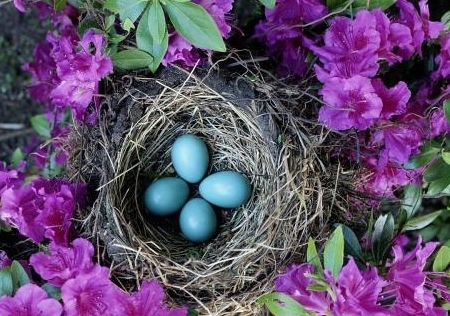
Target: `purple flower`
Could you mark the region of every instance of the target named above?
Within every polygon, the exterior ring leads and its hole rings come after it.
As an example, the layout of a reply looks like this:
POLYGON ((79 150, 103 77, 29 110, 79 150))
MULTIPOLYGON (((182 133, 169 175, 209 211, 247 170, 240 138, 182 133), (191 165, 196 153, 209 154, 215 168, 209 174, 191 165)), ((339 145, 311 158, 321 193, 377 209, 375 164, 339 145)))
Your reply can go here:
POLYGON ((127 308, 127 312, 126 316, 151 316, 155 315, 162 316, 183 316, 187 315, 187 309, 183 307, 178 309, 170 310, 166 307, 163 301, 164 297, 164 292, 162 287, 155 281, 143 281, 141 288, 138 291, 131 294, 127 308))
POLYGON ((390 64, 398 62, 402 60, 401 56, 394 53, 394 50, 398 47, 403 47, 406 43, 406 45, 410 44, 412 40, 410 31, 408 27, 404 25, 399 23, 391 22, 385 13, 380 9, 376 9, 371 11, 371 13, 376 20, 376 29, 380 36, 380 46, 378 50, 379 59, 384 59, 390 64))
POLYGON ((370 145, 375 146, 385 154, 386 154, 389 160, 394 163, 400 165, 406 163, 409 159, 411 155, 419 153, 419 148, 422 143, 422 134, 416 125, 412 125, 392 122, 386 122, 385 124, 380 126, 372 133, 371 138, 370 145))
POLYGON ((405 0, 399 0, 395 3, 399 10, 399 16, 396 21, 408 27, 410 30, 412 41, 409 45, 404 45, 400 47, 399 54, 405 59, 409 59, 415 52, 422 56, 422 45, 426 39, 427 40, 437 38, 440 32, 443 28, 443 24, 439 22, 433 22, 429 20, 429 12, 427 2, 427 0, 421 0, 419 3, 420 13, 414 8, 413 4, 405 0))
POLYGON ((109 280, 108 273, 108 269, 101 269, 99 267, 86 274, 81 274, 66 281, 61 288, 61 295, 64 306, 65 316, 121 316, 126 315, 125 305, 127 298, 126 294, 121 291, 116 285, 109 280))
POLYGON ((26 11, 24 5, 23 0, 14 0, 13 3, 17 10, 21 12, 25 12, 26 11))
POLYGON ((1 250, 0 251, 0 269, 10 266, 12 262, 5 251, 1 250))
POLYGON ((50 254, 46 254, 42 252, 30 255, 30 263, 38 274, 51 285, 60 287, 68 280, 73 278, 81 274, 88 274, 94 270, 95 266, 92 260, 94 249, 91 243, 87 239, 77 238, 72 243, 72 247, 70 248, 58 245, 54 243, 50 243, 49 248, 50 254))
POLYGON ((319 120, 335 130, 346 130, 351 128, 355 128, 359 130, 363 130, 371 126, 380 115, 383 107, 382 101, 376 93, 371 83, 370 79, 357 75, 347 79, 333 77, 326 81, 320 92, 326 104, 319 110, 319 120))
POLYGON ((7 168, 5 163, 0 161, 0 201, 2 195, 4 191, 12 187, 16 187, 21 185, 24 177, 23 176, 17 169, 9 169, 7 168))
POLYGON ((381 99, 383 103, 383 107, 380 114, 380 118, 389 119, 394 116, 402 114, 406 111, 406 106, 411 96, 411 93, 407 86, 404 82, 400 81, 395 86, 391 88, 387 88, 380 79, 372 79, 371 83, 376 93, 381 99))
POLYGON ((438 69, 434 72, 432 74, 432 78, 436 80, 440 77, 445 78, 447 78, 450 74, 450 33, 446 33, 440 37, 440 50, 439 54, 435 57, 435 61, 438 66, 438 69))
POLYGON ((13 297, 4 296, 0 297, 0 314, 3 316, 43 316, 41 315, 50 316, 60 316, 62 312, 62 305, 56 300, 48 297, 47 293, 42 289, 36 285, 32 284, 26 284, 19 288, 13 297))
POLYGON ((430 125, 431 129, 430 133, 430 137, 433 138, 443 133, 449 133, 450 131, 450 124, 446 117, 445 116, 443 109, 439 108, 436 108, 431 112, 429 120, 430 120, 430 125))
POLYGON ((319 80, 324 83, 330 78, 334 77, 349 78, 358 75, 366 77, 371 77, 375 76, 379 68, 378 61, 378 51, 380 47, 380 35, 376 28, 377 22, 374 16, 368 10, 361 10, 356 15, 354 20, 346 17, 337 16, 333 19, 330 26, 325 33, 324 40, 324 46, 320 47, 313 45, 309 47, 319 58, 323 66, 315 65, 317 75, 319 80))
POLYGON ((438 243, 430 242, 426 243, 424 247, 421 246, 421 238, 419 234, 419 238, 415 249, 405 254, 400 246, 394 245, 392 249, 394 257, 394 261, 390 265, 386 278, 392 284, 388 290, 393 290, 395 302, 391 310, 397 315, 446 315, 446 313, 442 308, 434 307, 435 299, 432 291, 425 287, 426 279, 426 274, 423 270, 426 264, 428 259, 435 249, 438 243))
POLYGON ((293 264, 288 267, 284 273, 278 275, 275 279, 275 290, 289 295, 299 302, 303 307, 310 311, 318 313, 320 315, 324 315, 329 311, 330 299, 327 295, 326 292, 312 291, 307 288, 315 283, 312 279, 308 277, 308 274, 313 274, 315 269, 312 264, 305 263, 303 264, 293 264))
POLYGON ((356 184, 356 187, 363 192, 376 195, 376 196, 395 197, 394 192, 397 188, 416 181, 417 177, 420 176, 420 170, 406 170, 401 166, 391 161, 385 151, 381 151, 378 158, 371 155, 369 155, 363 159, 364 168, 361 169, 360 182, 356 184))
POLYGON ((255 36, 269 47, 269 54, 280 56, 281 60, 277 73, 281 76, 295 75, 299 77, 303 76, 307 66, 305 59, 306 55, 305 42, 307 41, 304 37, 301 25, 319 20, 325 16, 328 12, 327 7, 323 5, 323 2, 319 0, 278 0, 274 9, 265 9, 266 20, 259 23, 255 29, 255 36))
POLYGON ((342 269, 338 275, 336 288, 337 296, 336 302, 333 307, 333 315, 367 315, 388 316, 392 314, 385 308, 379 305, 379 296, 387 282, 381 278, 375 268, 369 268, 362 273, 356 265, 353 258, 351 256, 348 262, 342 269))
POLYGON ((14 225, 19 231, 23 235, 28 237, 37 243, 43 241, 44 238, 45 228, 41 225, 35 222, 35 218, 39 215, 39 211, 35 204, 37 197, 36 193, 30 185, 26 185, 15 189, 13 188, 7 189, 2 195, 2 204, 0 210, 0 217, 5 223, 14 225))

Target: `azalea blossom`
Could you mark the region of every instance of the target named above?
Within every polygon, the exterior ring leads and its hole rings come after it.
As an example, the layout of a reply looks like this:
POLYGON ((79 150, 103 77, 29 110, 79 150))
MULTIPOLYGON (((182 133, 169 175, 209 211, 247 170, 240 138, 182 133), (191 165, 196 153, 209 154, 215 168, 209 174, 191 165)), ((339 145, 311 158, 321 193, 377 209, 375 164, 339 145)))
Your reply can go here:
POLYGON ((284 293, 289 295, 297 301, 304 307, 310 311, 318 313, 320 315, 325 315, 329 312, 330 298, 325 292, 308 290, 309 286, 315 283, 308 275, 315 272, 315 267, 311 264, 307 263, 299 264, 294 263, 287 267, 286 271, 278 275, 275 279, 275 290, 278 292, 284 293))
POLYGON ((80 274, 75 277, 68 280, 61 286, 61 297, 64 304, 64 308, 65 316, 120 316, 125 315, 125 302, 127 298, 125 294, 114 284, 109 279, 109 269, 103 268, 96 266, 93 270, 85 274, 80 274))
POLYGON ((163 301, 164 297, 164 291, 160 284, 156 281, 150 281, 144 280, 139 290, 131 294, 128 300, 127 311, 126 316, 151 316, 155 315, 162 316, 187 316, 187 308, 183 307, 171 310, 167 308, 163 301))
POLYGON ((323 66, 315 65, 316 73, 320 81, 324 83, 330 78, 336 77, 345 78, 350 78, 357 75, 365 77, 371 77, 375 76, 379 68, 378 61, 379 60, 378 51, 380 47, 380 35, 376 28, 377 22, 374 16, 368 10, 361 10, 356 14, 354 20, 347 17, 338 16, 332 19, 330 26, 325 33, 324 38, 324 46, 320 46, 313 45, 309 47, 319 58, 323 66))
POLYGON ((326 81, 323 87, 319 92, 326 104, 320 108, 319 115, 319 120, 334 130, 345 130, 353 128, 360 130, 368 129, 379 117, 383 107, 383 102, 377 94, 368 78, 357 75, 347 79, 333 77, 326 81))
POLYGON ((30 283, 19 288, 13 297, 11 297, 4 295, 0 297, 0 314, 3 316, 56 316, 60 316, 63 310, 61 305, 57 300, 48 297, 48 294, 38 286, 30 283))
POLYGON ((281 60, 278 69, 278 75, 283 76, 295 75, 299 77, 303 76, 307 68, 306 57, 306 43, 310 41, 305 38, 304 34, 302 30, 302 25, 319 21, 328 13, 328 9, 321 0, 278 0, 273 9, 265 8, 265 21, 261 21, 255 28, 255 37, 264 42, 268 47, 270 54, 280 56, 281 60))
POLYGON ((78 238, 73 240, 70 247, 66 247, 53 243, 49 244, 49 254, 41 252, 31 255, 30 259, 30 263, 38 274, 51 285, 60 287, 68 280, 73 278, 81 274, 88 274, 92 272, 96 265, 92 262, 94 251, 93 245, 87 240, 82 238, 78 238))
POLYGON ((391 283, 388 289, 392 289, 392 295, 395 300, 391 310, 397 315, 418 315, 443 316, 448 314, 443 308, 434 306, 436 300, 432 291, 426 287, 426 281, 427 277, 424 268, 428 259, 434 251, 438 244, 434 242, 428 242, 422 247, 420 234, 416 246, 412 251, 405 253, 400 246, 394 245, 392 249, 394 257, 394 261, 390 264, 386 279, 391 283))
POLYGON ((432 74, 433 79, 438 79, 439 77, 446 78, 450 77, 450 32, 447 32, 440 37, 440 49, 439 54, 435 57, 435 61, 438 67, 432 74))

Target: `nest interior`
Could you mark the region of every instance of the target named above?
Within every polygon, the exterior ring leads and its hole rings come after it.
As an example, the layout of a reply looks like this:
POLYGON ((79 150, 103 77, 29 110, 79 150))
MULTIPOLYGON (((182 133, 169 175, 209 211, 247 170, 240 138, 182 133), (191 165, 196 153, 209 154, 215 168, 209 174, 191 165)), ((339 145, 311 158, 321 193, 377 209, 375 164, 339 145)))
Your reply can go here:
POLYGON ((114 276, 127 288, 131 279, 137 284, 144 278, 157 278, 165 288, 172 303, 187 305, 196 309, 200 314, 219 315, 257 315, 262 309, 255 302, 258 296, 272 289, 274 276, 294 260, 298 259, 309 236, 317 236, 327 220, 330 206, 325 201, 335 201, 335 172, 324 168, 315 151, 319 136, 312 137, 281 103, 278 99, 264 92, 244 77, 232 77, 210 72, 200 71, 189 73, 171 66, 152 78, 134 76, 123 78, 129 83, 106 99, 99 123, 93 126, 77 126, 72 135, 72 147, 82 148, 74 151, 69 168, 73 177, 87 182, 97 193, 93 207, 79 215, 84 233, 105 247, 105 255, 111 262, 114 276), (211 241, 201 244, 194 244, 184 239, 179 230, 176 216, 161 218, 149 216, 144 210, 142 199, 145 188, 156 178, 175 175, 170 160, 170 148, 177 137, 187 133, 194 134, 204 140, 209 149, 211 161, 208 173, 224 170, 236 170, 246 175, 252 183, 252 196, 247 204, 235 209, 216 209, 219 221, 218 231, 211 241))

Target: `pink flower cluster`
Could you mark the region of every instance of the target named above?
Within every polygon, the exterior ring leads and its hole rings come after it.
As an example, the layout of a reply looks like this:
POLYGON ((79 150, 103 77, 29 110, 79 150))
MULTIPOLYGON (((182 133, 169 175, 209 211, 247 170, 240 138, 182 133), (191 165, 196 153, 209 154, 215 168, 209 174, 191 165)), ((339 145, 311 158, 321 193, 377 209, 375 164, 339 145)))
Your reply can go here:
POLYGON ((85 186, 80 184, 73 184, 65 180, 59 179, 45 179, 37 178, 29 182, 25 182, 25 176, 16 170, 8 170, 3 163, 0 163, 0 219, 9 225, 16 227, 20 233, 37 243, 41 242, 47 239, 59 245, 67 245, 69 241, 70 228, 73 215, 78 204, 82 203, 85 197, 85 186))
POLYGON ((169 310, 163 302, 164 292, 160 285, 155 281, 143 281, 140 290, 132 294, 128 294, 119 289, 109 278, 109 269, 93 262, 94 248, 90 242, 81 238, 72 241, 70 248, 53 243, 49 244, 49 253, 42 252, 31 255, 30 264, 40 276, 50 284, 61 288, 61 295, 65 316, 90 316, 94 315, 113 316, 145 316, 155 315, 180 316, 188 314, 186 308, 169 310))
POLYGON ((255 33, 256 37, 267 45, 271 55, 279 56, 280 60, 280 64, 278 68, 278 72, 280 76, 294 75, 299 77, 303 76, 308 66, 306 59, 307 49, 310 41, 305 35, 303 25, 320 21, 328 12, 328 8, 324 5, 322 0, 278 0, 274 9, 265 9, 266 20, 261 22, 256 26, 255 33))
MULTIPOLYGON (((194 46, 185 39, 178 33, 176 31, 172 31, 169 35, 169 44, 167 52, 162 60, 162 64, 165 66, 172 63, 180 63, 189 67, 193 66, 197 63, 202 61, 202 57, 201 50, 194 48, 194 46)), ((222 37, 227 38, 231 30, 231 26, 227 22, 227 16, 232 9, 233 0, 193 0, 193 2, 201 6, 211 15, 219 29, 222 37)))
POLYGON ((375 315, 379 316, 402 315, 433 316, 443 316, 448 314, 442 307, 436 307, 436 299, 433 291, 441 290, 443 295, 448 298, 450 293, 440 284, 440 276, 436 273, 424 271, 427 260, 436 248, 437 243, 429 242, 422 247, 420 238, 415 248, 405 254, 399 244, 393 247, 393 261, 388 263, 385 268, 387 272, 381 275, 375 267, 359 268, 351 256, 335 279, 329 270, 324 271, 325 282, 331 287, 328 291, 318 291, 310 290, 311 286, 318 285, 317 279, 312 276, 315 272, 315 267, 309 263, 291 265, 285 272, 277 277, 275 281, 276 291, 288 294, 296 300, 305 308, 316 315, 375 315))
POLYGON ((95 122, 97 115, 94 108, 88 115, 88 108, 98 92, 99 82, 113 70, 112 60, 105 54, 104 49, 106 42, 102 35, 91 29, 86 32, 80 40, 76 28, 73 24, 71 18, 77 15, 76 9, 68 5, 65 10, 57 14, 52 14, 52 20, 58 31, 48 33, 45 41, 37 45, 34 52, 34 61, 24 65, 24 69, 30 72, 32 76, 32 82, 29 88, 30 94, 35 99, 48 105, 51 113, 55 110, 60 110, 66 107, 71 108, 74 116, 78 121, 95 122))
POLYGON ((427 0, 419 1, 417 10, 409 0, 399 0, 395 2, 397 13, 388 15, 380 9, 370 10, 360 10, 352 17, 337 15, 330 20, 322 38, 314 30, 315 22, 323 22, 327 9, 320 0, 279 0, 273 10, 266 10, 266 21, 260 22, 256 29, 256 35, 267 43, 270 53, 281 56, 280 75, 292 74, 302 77, 309 65, 305 57, 309 51, 319 58, 313 66, 317 78, 322 84, 319 94, 325 103, 319 110, 319 120, 333 130, 341 131, 355 129, 358 136, 358 151, 345 151, 344 155, 363 164, 361 181, 357 188, 375 195, 393 197, 395 189, 410 183, 420 183, 422 170, 407 170, 402 167, 412 156, 419 153, 420 146, 427 140, 450 130, 450 125, 445 119, 442 107, 430 98, 431 92, 445 94, 449 88, 441 88, 439 80, 450 74, 450 33, 443 33, 443 23, 431 21, 427 0), (423 57, 423 48, 433 41, 439 41, 441 49, 435 60, 438 67, 413 85, 420 87, 411 92, 411 85, 401 80, 387 86, 382 78, 387 69, 402 62, 412 62, 423 57))
POLYGON ((94 249, 92 244, 86 239, 79 238, 72 241, 71 246, 63 246, 51 241, 47 252, 41 252, 31 255, 30 264, 41 277, 51 285, 60 290, 61 294, 61 303, 55 299, 49 298, 47 293, 40 287, 31 283, 24 285, 18 289, 12 298, 6 295, 0 296, 0 314, 7 316, 27 315, 32 316, 44 315, 53 316, 59 316, 63 314, 67 316, 151 316, 155 315, 168 316, 187 316, 187 308, 169 309, 164 302, 164 293, 162 287, 155 281, 144 281, 139 290, 130 294, 124 292, 109 279, 109 269, 93 262, 94 249), (28 311, 24 315, 23 311, 28 311))

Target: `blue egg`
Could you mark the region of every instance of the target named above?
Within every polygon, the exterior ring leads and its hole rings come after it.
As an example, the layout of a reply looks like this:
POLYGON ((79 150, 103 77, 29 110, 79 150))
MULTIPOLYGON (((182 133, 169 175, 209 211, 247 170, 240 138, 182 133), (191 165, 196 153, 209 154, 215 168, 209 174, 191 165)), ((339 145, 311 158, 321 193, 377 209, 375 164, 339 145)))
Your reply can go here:
POLYGON ((147 211, 151 214, 159 216, 165 216, 170 215, 178 211, 182 207, 189 197, 189 186, 185 181, 179 178, 171 177, 165 177, 157 180, 151 183, 144 192, 144 204, 147 211))
POLYGON ((193 242, 198 243, 204 242, 210 239, 214 234, 217 228, 217 218, 214 210, 208 202, 200 198, 193 198, 184 205, 179 216, 179 223, 182 234, 188 239, 193 242))
POLYGON ((251 195, 251 184, 247 177, 236 171, 222 171, 210 175, 201 182, 199 188, 199 192, 202 197, 210 203, 223 208, 234 208, 242 205, 247 202, 251 195))
POLYGON ((209 160, 209 153, 206 144, 201 139, 194 135, 189 134, 185 134, 176 139, 171 150, 171 157, 174 169, 180 177, 190 183, 197 183, 203 178, 208 168, 209 160))

